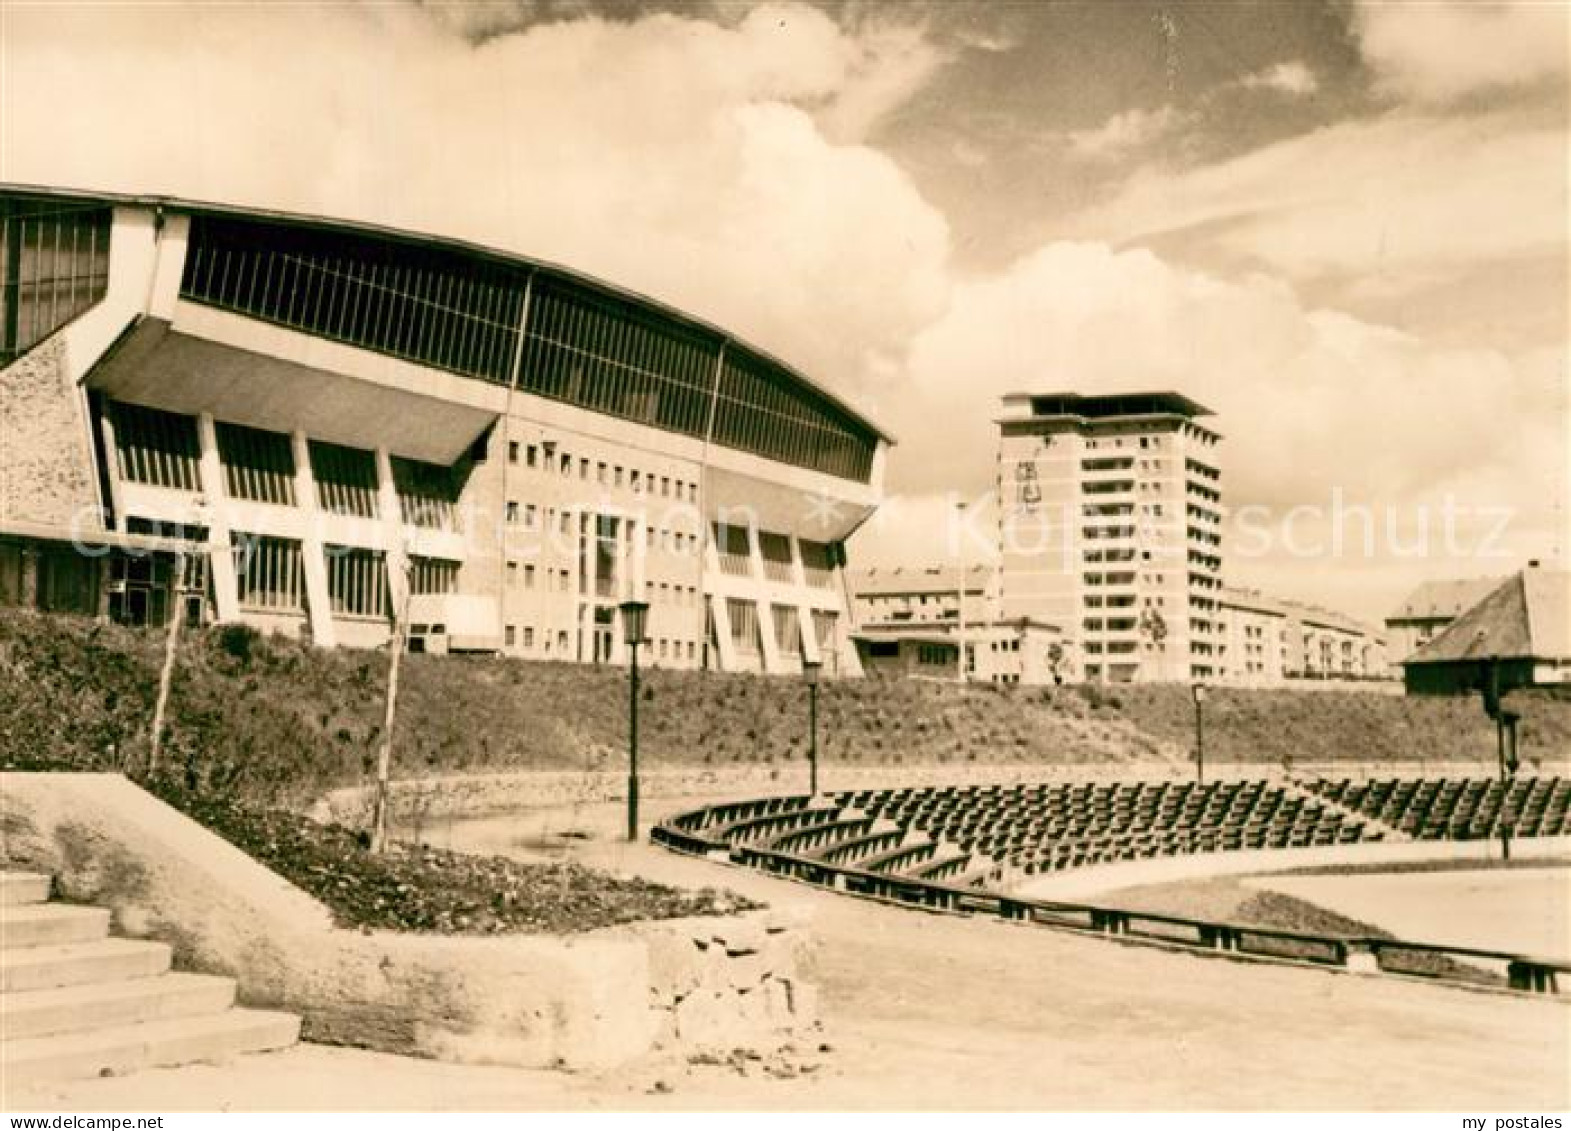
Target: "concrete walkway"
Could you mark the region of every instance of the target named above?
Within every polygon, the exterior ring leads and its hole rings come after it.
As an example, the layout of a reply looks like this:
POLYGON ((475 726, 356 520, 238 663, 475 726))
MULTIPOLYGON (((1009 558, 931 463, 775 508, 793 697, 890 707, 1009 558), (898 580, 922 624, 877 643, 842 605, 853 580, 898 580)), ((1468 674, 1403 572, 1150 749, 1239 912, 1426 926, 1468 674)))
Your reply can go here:
POLYGON ((404 1110, 807 1109, 1563 1110, 1571 1106, 1571 1007, 1388 978, 1371 978, 1138 948, 1036 928, 940 916, 872 904, 610 838, 619 812, 614 806, 450 827, 452 843, 478 850, 544 851, 569 842, 584 861, 681 884, 725 886, 773 902, 801 902, 812 909, 820 942, 813 964, 823 995, 826 1053, 810 1046, 779 1062, 706 1065, 652 1061, 603 1077, 442 1065, 346 1050, 308 1047, 218 1066, 90 1082, 57 1091, 2 1097, 11 1110, 387 1108, 404 1110), (551 835, 569 825, 589 839, 565 841, 551 835))

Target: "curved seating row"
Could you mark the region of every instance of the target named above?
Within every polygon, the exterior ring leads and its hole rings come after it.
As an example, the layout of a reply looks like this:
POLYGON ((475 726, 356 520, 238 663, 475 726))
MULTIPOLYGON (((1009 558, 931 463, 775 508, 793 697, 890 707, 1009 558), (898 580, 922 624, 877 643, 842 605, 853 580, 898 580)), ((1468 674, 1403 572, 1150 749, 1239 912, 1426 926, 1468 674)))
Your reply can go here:
POLYGON ((1332 802, 1420 840, 1466 840, 1491 838, 1499 833, 1503 824, 1517 837, 1538 837, 1571 834, 1567 816, 1571 806, 1571 779, 1557 776, 1513 778, 1505 787, 1497 777, 1386 778, 1358 781, 1347 778, 1318 780, 1303 783, 1305 787, 1332 802))
POLYGON ((692 851, 749 849, 751 859, 761 853, 839 869, 970 887, 996 885, 1005 879, 1121 861, 1199 853, 1331 846, 1383 840, 1391 829, 1417 839, 1468 839, 1494 836, 1504 820, 1518 837, 1553 836, 1565 831, 1571 803, 1571 779, 1519 778, 1505 788, 1492 779, 1407 779, 1287 781, 1260 779, 1195 782, 1154 781, 935 787, 844 791, 818 797, 775 797, 726 804, 679 815, 656 838, 692 851))

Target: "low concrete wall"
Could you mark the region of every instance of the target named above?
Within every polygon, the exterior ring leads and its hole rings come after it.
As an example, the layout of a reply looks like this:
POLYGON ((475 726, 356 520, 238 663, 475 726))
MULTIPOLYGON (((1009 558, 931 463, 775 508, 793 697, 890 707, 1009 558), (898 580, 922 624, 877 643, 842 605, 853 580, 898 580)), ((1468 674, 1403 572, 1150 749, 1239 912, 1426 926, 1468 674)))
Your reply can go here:
MULTIPOLYGON (((524 809, 587 805, 626 799, 626 771, 521 771, 501 774, 448 776, 394 781, 391 786, 393 818, 402 825, 416 825, 422 820, 486 817, 524 809)), ((1019 764, 991 765, 969 763, 933 766, 835 767, 823 773, 821 787, 830 791, 972 784, 1009 784, 1098 779, 1112 780, 1162 773, 1162 767, 1052 767, 1019 764)), ((784 770, 762 767, 692 768, 646 771, 639 776, 642 799, 729 797, 739 799, 807 792, 806 766, 794 766, 784 770)), ((360 826, 368 821, 372 787, 352 787, 329 792, 311 809, 312 817, 360 826)))
MULTIPOLYGON (((1480 861, 1500 858, 1499 841, 1425 841, 1364 843, 1332 846, 1203 853, 1146 860, 1123 861, 1034 877, 1011 888, 1010 895, 1050 900, 1081 901, 1117 889, 1143 885, 1243 874, 1278 873, 1303 868, 1376 865, 1434 861, 1480 861)), ((1512 840, 1513 859, 1541 859, 1571 855, 1571 837, 1516 838, 1512 840)))
POLYGON ((773 1049, 817 1024, 815 994, 797 975, 808 934, 800 909, 768 910, 743 916, 657 921, 568 936, 450 937, 338 929, 326 908, 225 841, 118 775, 0 773, 0 827, 6 864, 54 874, 61 897, 111 907, 117 933, 171 942, 181 968, 234 977, 242 1002, 301 1014, 306 1039, 465 1062, 604 1069, 661 1046, 700 1050, 773 1049))
MULTIPOLYGON (((403 827, 417 827, 424 821, 493 816, 518 810, 594 804, 625 800, 626 771, 520 771, 511 773, 395 780, 391 787, 394 820, 403 827)), ((852 767, 835 764, 821 768, 821 786, 827 791, 999 784, 1003 785, 1090 781, 1191 780, 1193 765, 1164 763, 1123 763, 1100 765, 1066 765, 962 763, 949 765, 852 767)), ((787 768, 752 766, 662 769, 641 773, 641 796, 649 801, 668 798, 741 799, 806 792, 806 766, 795 764, 787 768)), ((1309 764, 1294 767, 1293 777, 1344 777, 1493 776, 1494 765, 1437 763, 1397 763, 1379 764, 1350 763, 1329 765, 1309 764)), ((321 797, 310 813, 315 819, 362 826, 368 822, 371 787, 353 787, 333 791, 321 797)), ((1207 768, 1207 777, 1228 780, 1284 777, 1280 767, 1232 764, 1207 768)), ((1540 774, 1571 773, 1571 766, 1544 766, 1540 774)))

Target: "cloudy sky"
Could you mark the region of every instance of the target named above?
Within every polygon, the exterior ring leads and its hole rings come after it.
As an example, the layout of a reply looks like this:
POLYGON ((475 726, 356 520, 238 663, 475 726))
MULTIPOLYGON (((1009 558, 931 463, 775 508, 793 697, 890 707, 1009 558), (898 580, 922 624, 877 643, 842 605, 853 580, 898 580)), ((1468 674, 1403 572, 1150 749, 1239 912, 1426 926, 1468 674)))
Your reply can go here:
POLYGON ((345 216, 474 239, 572 265, 694 311, 777 353, 864 408, 899 438, 886 482, 893 500, 852 548, 867 563, 945 556, 950 492, 979 496, 993 477, 993 417, 1002 391, 1181 389, 1218 412, 1228 502, 1241 522, 1227 558, 1228 579, 1377 618, 1423 577, 1503 573, 1530 556, 1564 560, 1568 517, 1567 234, 1568 7, 1558 3, 984 3, 852 0, 816 4, 553 2, 308 5, 37 4, 0 0, 0 180, 177 195, 345 216), (1340 553, 1329 515, 1343 507, 1340 553))

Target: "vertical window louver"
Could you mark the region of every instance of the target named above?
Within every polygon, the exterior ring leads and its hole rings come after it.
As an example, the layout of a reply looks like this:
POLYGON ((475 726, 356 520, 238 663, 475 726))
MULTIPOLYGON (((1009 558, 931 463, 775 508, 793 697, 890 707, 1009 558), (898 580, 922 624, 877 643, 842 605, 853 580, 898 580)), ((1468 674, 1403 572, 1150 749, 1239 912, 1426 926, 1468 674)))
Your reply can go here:
POLYGON ((524 290, 523 272, 475 257, 366 235, 236 218, 193 216, 181 293, 183 298, 427 365, 498 383, 509 381, 524 290))
POLYGON ((364 618, 384 618, 390 610, 387 574, 383 551, 329 545, 324 548, 328 577, 328 593, 334 615, 364 618))
POLYGON ((291 439, 284 434, 222 422, 216 424, 217 442, 223 466, 227 493, 232 498, 278 505, 295 505, 294 481, 295 469, 291 439))
POLYGON ((196 420, 190 416, 112 401, 106 406, 114 434, 116 463, 122 480, 175 490, 199 491, 199 443, 196 420))
POLYGON ((455 504, 457 492, 452 471, 447 467, 394 456, 392 460, 393 476, 400 504, 402 521, 407 524, 429 529, 456 530, 455 504))
POLYGON ((244 611, 261 612, 298 613, 305 609, 301 544, 297 541, 237 532, 232 535, 235 556, 240 608, 244 611))
POLYGON ((450 594, 457 591, 457 582, 460 565, 457 561, 416 556, 410 558, 410 592, 414 595, 435 595, 450 594))
POLYGON ((312 440, 309 445, 310 457, 320 508, 331 513, 369 518, 377 517, 378 484, 375 457, 373 452, 312 440))
POLYGON ((192 219, 181 298, 432 367, 503 385, 516 379, 525 392, 843 478, 867 482, 877 441, 875 433, 788 370, 711 331, 641 301, 561 277, 559 273, 412 240, 326 227, 200 214, 192 219), (528 321, 521 350, 518 336, 528 296, 528 321))
POLYGON ((0 365, 7 364, 104 299, 108 284, 111 209, 72 201, 0 196, 0 365))

